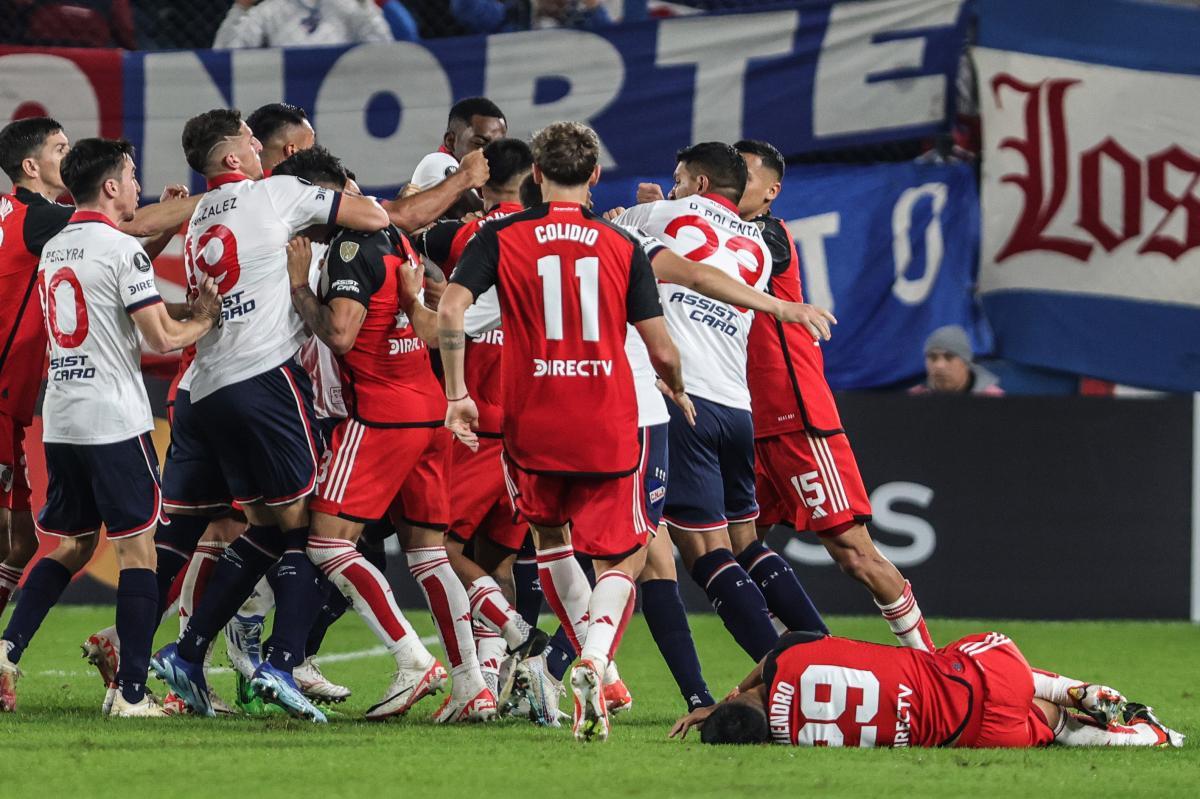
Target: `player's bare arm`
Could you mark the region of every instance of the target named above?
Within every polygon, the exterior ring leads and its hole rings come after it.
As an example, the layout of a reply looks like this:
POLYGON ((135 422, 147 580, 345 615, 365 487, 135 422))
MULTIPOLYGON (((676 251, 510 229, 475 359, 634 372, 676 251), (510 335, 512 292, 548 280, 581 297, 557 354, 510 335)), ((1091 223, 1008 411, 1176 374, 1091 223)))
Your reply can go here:
POLYGON ((478 427, 478 409, 469 395, 465 382, 464 365, 465 336, 463 322, 465 311, 475 301, 471 291, 462 285, 450 284, 443 295, 438 309, 438 339, 443 368, 447 401, 448 405, 445 426, 451 430, 459 440, 473 450, 478 450, 478 437, 474 430, 478 427))
POLYGON ((382 207, 378 201, 371 197, 349 193, 342 193, 335 222, 339 226, 362 232, 374 232, 384 229, 389 223, 388 212, 382 207))
POLYGON ((828 310, 804 303, 786 302, 736 280, 720 270, 707 264, 690 261, 663 247, 653 257, 652 266, 657 279, 691 289, 716 300, 770 314, 786 323, 801 323, 815 339, 827 340, 831 339, 831 325, 838 321, 828 310))
POLYGON ((766 660, 764 656, 750 672, 721 702, 705 707, 696 708, 675 722, 668 734, 668 738, 679 737, 682 741, 690 729, 702 726, 705 720, 721 705, 732 702, 738 702, 765 706, 766 694, 762 676, 766 660))
POLYGON ((163 354, 178 350, 191 345, 208 332, 219 321, 221 309, 221 299, 215 282, 207 276, 199 286, 197 298, 190 304, 187 319, 175 320, 164 304, 159 303, 134 311, 131 316, 148 345, 157 353, 163 354))
POLYGON ((488 165, 481 150, 469 152, 463 159, 457 171, 435 186, 418 193, 383 202, 392 223, 407 233, 413 232, 430 224, 455 203, 463 192, 482 187, 489 177, 488 165))
MULTIPOLYGON (((135 211, 132 219, 119 225, 121 231, 136 237, 156 237, 169 231, 172 235, 190 219, 202 195, 191 197, 187 196, 171 198, 139 208, 135 211)), ((148 253, 153 259, 157 254, 147 248, 148 253)))
MULTIPOLYGON (((157 235, 143 238, 141 242, 143 248, 151 259, 157 258, 163 251, 179 231, 179 226, 165 229, 157 235)), ((159 204, 172 200, 187 199, 190 195, 188 188, 182 184, 169 184, 160 195, 159 204)))
POLYGON ((441 267, 430 261, 426 260, 424 270, 425 281, 424 286, 424 306, 435 313, 447 284, 447 278, 441 267))
POLYGON ((678 349, 669 334, 665 320, 661 317, 655 317, 638 322, 634 325, 647 348, 651 362, 659 379, 657 384, 661 392, 675 403, 684 413, 690 425, 695 425, 695 410, 692 402, 686 393, 678 349))
POLYGON ((313 334, 339 355, 344 354, 352 348, 366 315, 366 308, 356 301, 343 298, 335 298, 328 305, 321 303, 311 289, 308 274, 312 258, 311 243, 306 237, 299 236, 292 239, 287 246, 289 276, 293 306, 313 334))

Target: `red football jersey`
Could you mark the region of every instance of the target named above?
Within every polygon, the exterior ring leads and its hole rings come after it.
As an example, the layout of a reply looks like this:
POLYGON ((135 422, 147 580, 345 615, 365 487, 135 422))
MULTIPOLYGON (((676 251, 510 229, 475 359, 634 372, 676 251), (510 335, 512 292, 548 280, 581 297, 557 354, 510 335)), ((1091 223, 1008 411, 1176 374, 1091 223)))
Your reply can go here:
POLYGON ((58 205, 31 191, 18 187, 12 194, 0 195, 0 411, 23 425, 31 424, 40 386, 46 372, 47 340, 43 314, 36 287, 40 256, 45 243, 65 227, 74 210, 71 206, 58 205))
MULTIPOLYGON (((747 376, 750 389, 756 439, 802 430, 823 435, 841 431, 842 427, 835 401, 824 376, 822 350, 802 324, 784 324, 769 314, 755 314, 748 340, 747 376)), ((794 242, 784 225, 776 218, 767 215, 754 220, 763 225, 762 233, 773 259, 773 271, 767 288, 767 292, 785 301, 803 302, 798 254, 794 242)))
POLYGON ((801 746, 870 747, 937 747, 959 736, 969 720, 974 699, 973 674, 967 673, 961 657, 833 637, 795 643, 795 634, 784 635, 764 666, 764 681, 768 687, 767 714, 773 742, 801 746))
POLYGON ((626 326, 662 314, 653 274, 644 251, 625 232, 576 203, 549 203, 481 226, 466 249, 450 280, 467 287, 476 298, 496 285, 506 332, 502 360, 503 434, 507 456, 521 469, 538 473, 613 476, 631 473, 637 467, 640 451, 634 383, 625 352, 626 326))
POLYGON ((339 357, 345 404, 350 417, 368 426, 389 427, 440 426, 444 422, 446 407, 443 391, 433 373, 428 350, 400 306, 400 270, 420 261, 408 241, 394 226, 369 235, 344 229, 330 245, 323 282, 323 303, 342 297, 362 304, 367 312, 352 349, 339 357))
MULTIPOLYGON (((501 362, 504 332, 500 327, 482 334, 467 337, 464 364, 466 385, 477 406, 479 414, 478 434, 487 437, 499 436, 502 428, 502 389, 501 362)), ((467 244, 474 237, 480 226, 522 211, 524 207, 517 203, 500 203, 481 218, 467 222, 447 221, 436 225, 419 238, 421 252, 441 267, 447 275, 451 274, 467 244)))

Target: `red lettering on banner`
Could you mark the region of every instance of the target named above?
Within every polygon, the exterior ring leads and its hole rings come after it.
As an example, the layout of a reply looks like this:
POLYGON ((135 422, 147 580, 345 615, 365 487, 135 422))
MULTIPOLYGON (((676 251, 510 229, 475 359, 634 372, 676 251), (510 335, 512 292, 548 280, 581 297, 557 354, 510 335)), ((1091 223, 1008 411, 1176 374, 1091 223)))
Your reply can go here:
POLYGON ((1144 212, 1155 213, 1146 200, 1164 211, 1136 253, 1159 253, 1174 261, 1200 245, 1200 198, 1194 193, 1200 181, 1200 158, 1176 145, 1142 159, 1110 136, 1078 156, 1079 208, 1075 225, 1091 239, 1052 235, 1045 232, 1059 215, 1071 182, 1068 121, 1065 104, 1067 92, 1083 82, 1073 78, 1049 78, 1032 84, 1002 72, 991 79, 992 95, 998 109, 1002 107, 1001 94, 1006 89, 1022 97, 1024 118, 1023 137, 1006 137, 999 142, 999 149, 1013 151, 1024 160, 1025 172, 1004 174, 999 181, 1015 185, 1024 194, 1024 203, 1009 237, 995 257, 997 264, 1022 252, 1051 251, 1079 261, 1088 261, 1097 244, 1108 252, 1143 234, 1144 212), (1120 218, 1118 230, 1103 218, 1102 167, 1106 163, 1116 168, 1120 181, 1120 218), (1168 188, 1168 167, 1191 176, 1184 190, 1176 195, 1168 188), (1186 215, 1183 240, 1162 233, 1177 211, 1186 215))

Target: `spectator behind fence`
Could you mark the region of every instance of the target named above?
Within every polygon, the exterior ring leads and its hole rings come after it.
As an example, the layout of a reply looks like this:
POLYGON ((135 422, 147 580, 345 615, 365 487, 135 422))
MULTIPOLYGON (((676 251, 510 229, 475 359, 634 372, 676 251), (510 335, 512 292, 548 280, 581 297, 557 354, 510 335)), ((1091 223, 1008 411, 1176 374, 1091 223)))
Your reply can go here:
POLYGON ((217 48, 250 48, 265 47, 343 45, 394 41, 393 34, 385 15, 373 0, 236 0, 217 32, 213 45, 217 48))
POLYGON ((974 362, 974 353, 965 330, 956 324, 937 328, 926 340, 924 351, 927 376, 925 382, 910 389, 909 394, 967 394, 998 396, 1004 393, 995 374, 974 362))
POLYGON ((0 0, 0 31, 4 41, 31 46, 116 47, 136 49, 131 0, 0 0))
POLYGON ((612 25, 612 20, 601 0, 451 0, 450 6, 455 19, 472 33, 491 33, 559 27, 589 30, 612 25))

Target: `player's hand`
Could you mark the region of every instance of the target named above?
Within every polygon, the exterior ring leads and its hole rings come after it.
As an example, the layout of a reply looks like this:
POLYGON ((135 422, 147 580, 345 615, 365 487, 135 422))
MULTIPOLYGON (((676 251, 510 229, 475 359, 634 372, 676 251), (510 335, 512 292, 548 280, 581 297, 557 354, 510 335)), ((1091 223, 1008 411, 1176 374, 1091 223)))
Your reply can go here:
POLYGON ((688 731, 693 728, 702 726, 705 720, 709 717, 718 705, 712 705, 705 707, 697 708, 675 722, 669 733, 668 737, 673 738, 677 736, 682 740, 685 738, 688 731))
POLYGON ((476 150, 467 154, 460 163, 458 172, 466 175, 471 188, 480 188, 486 183, 490 176, 490 171, 482 150, 476 150))
POLYGON ((420 193, 422 189, 416 184, 411 181, 405 185, 396 199, 405 199, 420 193))
POLYGON ((480 210, 467 213, 461 217, 460 221, 465 224, 481 219, 485 216, 484 211, 480 210))
POLYGON ((169 184, 164 189, 160 196, 160 202, 165 202, 174 199, 183 199, 190 196, 189 190, 186 185, 178 184, 169 184))
POLYGON ((801 323, 815 339, 827 341, 831 339, 831 325, 836 325, 837 321, 833 314, 826 309, 804 303, 782 302, 776 315, 779 320, 786 323, 801 323))
POLYGON ((676 392, 670 388, 667 383, 660 378, 656 379, 656 387, 682 410, 689 424, 694 427, 696 418, 696 412, 693 404, 689 396, 683 391, 676 392))
POLYGON ((191 299, 190 304, 192 317, 208 319, 215 327, 220 318, 222 303, 216 282, 209 276, 205 276, 199 285, 195 297, 191 299))
POLYGON ((418 299, 424 284, 424 278, 425 274, 423 265, 418 261, 404 264, 400 269, 401 279, 399 297, 401 308, 407 312, 418 299))
POLYGON ((286 244, 287 258, 287 266, 291 286, 295 288, 309 285, 309 276, 312 257, 311 241, 303 236, 296 236, 286 244))
POLYGON ((639 183, 637 188, 636 199, 639 204, 660 201, 664 199, 664 195, 661 187, 656 183, 639 183))
POLYGON ((474 452, 478 450, 479 444, 478 437, 475 431, 478 427, 478 410, 473 400, 469 395, 461 399, 448 402, 445 426, 452 431, 457 438, 461 442, 474 452))
POLYGON ((625 212, 625 207, 618 206, 609 210, 603 215, 606 220, 611 222, 617 220, 615 219, 625 212))

